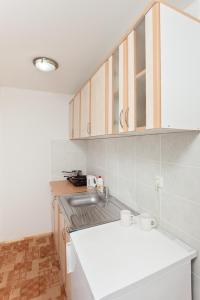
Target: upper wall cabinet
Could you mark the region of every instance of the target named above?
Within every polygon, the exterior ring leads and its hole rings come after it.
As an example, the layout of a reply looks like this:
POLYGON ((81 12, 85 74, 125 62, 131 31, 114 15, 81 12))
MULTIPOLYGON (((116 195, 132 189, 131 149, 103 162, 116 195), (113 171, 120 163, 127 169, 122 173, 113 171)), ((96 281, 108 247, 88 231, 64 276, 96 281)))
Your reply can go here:
POLYGON ((200 23, 177 12, 164 5, 160 5, 160 46, 161 52, 160 56, 161 64, 161 127, 164 128, 192 129, 200 129, 200 78, 199 74, 200 66, 200 23))
POLYGON ((121 133, 135 130, 135 92, 134 88, 135 84, 134 73, 135 60, 134 55, 135 52, 134 47, 134 32, 132 31, 124 41, 120 45, 115 51, 108 61, 108 91, 109 89, 108 98, 108 133, 111 134, 121 133))
POLYGON ((72 99, 69 104, 69 138, 72 139, 74 135, 73 132, 74 132, 73 123, 73 116, 74 112, 73 114, 74 105, 74 101, 72 99))
MULTIPOLYGON (((130 133, 132 134, 166 132, 182 130, 200 130, 200 88, 199 70, 200 66, 200 21, 187 14, 157 1, 144 11, 135 25, 108 59, 99 69, 92 78, 90 90, 91 109, 89 109, 89 86, 81 97, 88 100, 81 100, 81 137, 112 135, 130 133)), ((74 124, 76 117, 76 105, 74 100, 73 111, 74 124)), ((75 132, 75 123, 74 126, 74 138, 79 136, 75 132)))
POLYGON ((90 105, 91 93, 90 84, 90 80, 81 90, 81 115, 80 120, 81 118, 80 127, 80 134, 81 138, 89 137, 91 133, 91 122, 90 115, 91 117, 90 110, 91 106, 90 105))
POLYGON ((107 123, 107 116, 106 118, 107 110, 107 63, 106 61, 99 69, 96 73, 91 79, 91 136, 95 136, 102 135, 106 134, 107 126, 106 121, 107 123))
POLYGON ((200 44, 199 40, 200 34, 200 22, 163 4, 156 4, 147 14, 145 18, 147 27, 146 38, 147 43, 146 48, 147 53, 146 70, 146 94, 147 104, 146 115, 147 129, 156 128, 190 130, 196 130, 200 129, 200 120, 199 116, 200 110, 200 106, 199 102, 200 96, 200 91, 199 87, 200 81, 199 77, 200 59, 200 44))
POLYGON ((80 91, 75 97, 74 99, 73 110, 73 138, 80 138, 80 91))

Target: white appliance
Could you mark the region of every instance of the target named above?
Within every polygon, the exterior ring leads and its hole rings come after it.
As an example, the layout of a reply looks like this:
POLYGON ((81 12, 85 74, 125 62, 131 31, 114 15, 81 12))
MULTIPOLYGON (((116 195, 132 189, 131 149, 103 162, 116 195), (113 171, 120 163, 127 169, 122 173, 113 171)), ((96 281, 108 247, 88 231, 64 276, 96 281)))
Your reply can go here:
POLYGON ((192 249, 175 238, 167 236, 163 233, 155 229, 150 232, 143 231, 135 225, 128 227, 124 227, 120 226, 120 221, 111 223, 71 233, 71 243, 68 250, 69 255, 68 272, 70 272, 71 292, 71 299, 74 300, 161 300, 191 300, 191 261, 196 255, 196 251, 192 249))
POLYGON ((90 188, 95 188, 97 183, 97 181, 96 176, 92 175, 87 175, 87 187, 90 188))

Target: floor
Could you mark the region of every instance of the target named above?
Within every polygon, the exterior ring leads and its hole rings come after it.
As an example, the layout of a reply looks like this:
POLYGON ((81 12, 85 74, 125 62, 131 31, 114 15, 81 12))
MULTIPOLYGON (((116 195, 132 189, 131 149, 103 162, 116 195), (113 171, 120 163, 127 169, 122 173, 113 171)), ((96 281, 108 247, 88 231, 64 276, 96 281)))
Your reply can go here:
POLYGON ((28 238, 18 242, 0 244, 0 300, 26 300, 30 299, 39 300, 62 300, 66 299, 64 289, 61 283, 59 262, 56 254, 52 235, 47 235, 45 236, 32 238, 28 238))

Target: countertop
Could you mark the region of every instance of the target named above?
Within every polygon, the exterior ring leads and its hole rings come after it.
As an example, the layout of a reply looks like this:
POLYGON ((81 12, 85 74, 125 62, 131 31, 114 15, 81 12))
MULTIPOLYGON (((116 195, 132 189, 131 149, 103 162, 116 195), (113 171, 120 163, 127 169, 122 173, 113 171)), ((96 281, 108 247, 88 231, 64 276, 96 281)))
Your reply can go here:
POLYGON ((51 181, 50 183, 51 189, 53 196, 61 196, 63 195, 76 193, 83 192, 87 192, 87 187, 85 186, 77 187, 73 185, 68 181, 67 180, 64 180, 60 181, 51 181))
POLYGON ((125 227, 121 226, 119 221, 116 222, 110 223, 94 227, 71 233, 70 235, 80 262, 92 292, 94 299, 101 299, 119 290, 134 284, 139 284, 147 280, 151 275, 160 274, 171 266, 189 261, 196 256, 196 251, 178 240, 163 233, 156 229, 154 229, 149 232, 142 231, 136 224, 129 227, 125 227))

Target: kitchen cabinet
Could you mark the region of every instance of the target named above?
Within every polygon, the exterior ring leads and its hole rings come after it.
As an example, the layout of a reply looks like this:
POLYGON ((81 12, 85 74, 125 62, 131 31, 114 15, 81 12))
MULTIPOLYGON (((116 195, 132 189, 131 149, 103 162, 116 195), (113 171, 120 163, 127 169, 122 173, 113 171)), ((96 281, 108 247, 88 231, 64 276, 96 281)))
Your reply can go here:
POLYGON ((134 76, 135 74, 135 32, 132 30, 124 41, 119 47, 119 133, 127 132, 135 130, 135 90, 134 92, 135 80, 134 76))
MULTIPOLYGON (((199 86, 200 82, 199 78, 200 60, 200 45, 199 41, 200 31, 200 20, 197 19, 166 4, 157 2, 149 5, 140 16, 130 32, 123 39, 123 40, 108 59, 98 70, 91 80, 91 137, 100 136, 109 137, 109 135, 140 134, 174 132, 188 130, 200 130, 200 106, 199 102, 200 94, 199 86)), ((83 137, 89 137, 87 135, 83 134, 83 137)), ((85 132, 84 125, 82 125, 85 132)))
POLYGON ((146 300, 192 300, 191 293, 191 262, 197 255, 197 251, 172 236, 156 229, 152 230, 147 233, 140 229, 139 225, 133 225, 128 228, 120 226, 119 222, 113 222, 106 224, 97 226, 87 229, 77 231, 70 233, 73 253, 73 269, 71 275, 71 290, 72 300, 146 300))
POLYGON ((119 132, 126 132, 127 130, 126 114, 127 112, 127 93, 128 89, 127 82, 127 39, 125 39, 121 45, 119 47, 119 132))
POLYGON ((135 130, 135 107, 134 78, 134 32, 132 31, 124 41, 120 45, 114 52, 112 56, 108 59, 108 82, 109 86, 108 107, 108 133, 111 134, 121 133, 135 130))
POLYGON ((61 273, 62 279, 64 286, 66 292, 67 298, 69 300, 71 299, 70 286, 70 277, 71 275, 67 273, 67 259, 66 246, 70 239, 69 235, 66 230, 66 228, 64 216, 62 212, 60 210, 59 215, 59 254, 61 273))
POLYGON ((80 106, 81 108, 80 103, 81 100, 80 96, 80 92, 75 96, 74 100, 73 115, 73 138, 80 138, 80 106))
POLYGON ((53 226, 54 241, 55 245, 57 254, 59 251, 59 225, 60 227, 59 222, 59 213, 60 211, 57 197, 55 196, 54 195, 53 202, 53 221, 54 219, 53 226))
POLYGON ((198 70, 200 66, 200 45, 198 37, 200 34, 200 22, 164 4, 156 4, 146 15, 145 19, 146 23, 146 59, 147 57, 146 66, 146 129, 163 128, 161 129, 200 130, 199 114, 200 110, 199 99, 200 94, 198 86, 200 82, 199 77, 198 70))
POLYGON ((74 115, 73 117, 74 111, 74 102, 72 99, 69 104, 69 138, 72 139, 74 134, 74 128, 73 123, 74 115))
POLYGON ((62 280, 65 288, 66 288, 66 236, 65 223, 63 215, 61 211, 59 213, 59 254, 60 264, 62 280))
POLYGON ((91 132, 91 128, 90 111, 90 102, 91 94, 90 85, 90 81, 88 81, 85 86, 81 89, 81 113, 80 132, 80 136, 83 137, 89 137, 91 132))
POLYGON ((99 69, 96 73, 91 79, 91 136, 105 135, 107 132, 107 95, 108 97, 107 90, 107 72, 108 64, 106 61, 99 69))

